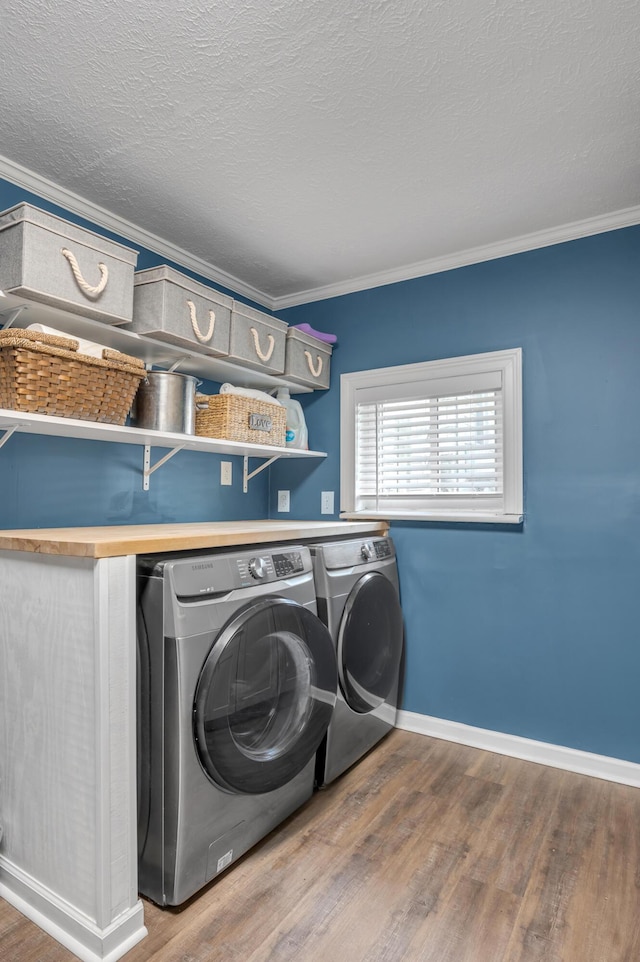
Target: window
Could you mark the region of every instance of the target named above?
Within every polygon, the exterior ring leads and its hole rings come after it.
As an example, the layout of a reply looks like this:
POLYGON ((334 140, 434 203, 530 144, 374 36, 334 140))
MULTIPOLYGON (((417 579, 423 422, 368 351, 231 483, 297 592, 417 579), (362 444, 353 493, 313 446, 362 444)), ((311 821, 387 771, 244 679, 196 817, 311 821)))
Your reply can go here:
POLYGON ((509 350, 347 374, 341 376, 341 496, 342 516, 457 521, 517 523, 522 520, 522 440, 521 349, 509 350))

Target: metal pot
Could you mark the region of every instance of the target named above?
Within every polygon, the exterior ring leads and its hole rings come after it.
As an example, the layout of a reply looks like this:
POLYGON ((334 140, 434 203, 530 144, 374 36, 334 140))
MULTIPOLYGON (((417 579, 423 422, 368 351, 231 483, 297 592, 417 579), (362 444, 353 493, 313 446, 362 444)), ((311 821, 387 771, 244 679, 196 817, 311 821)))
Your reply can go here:
POLYGON ((199 381, 196 377, 176 372, 149 371, 139 386, 132 415, 135 425, 141 428, 173 433, 195 434, 195 394, 199 381))

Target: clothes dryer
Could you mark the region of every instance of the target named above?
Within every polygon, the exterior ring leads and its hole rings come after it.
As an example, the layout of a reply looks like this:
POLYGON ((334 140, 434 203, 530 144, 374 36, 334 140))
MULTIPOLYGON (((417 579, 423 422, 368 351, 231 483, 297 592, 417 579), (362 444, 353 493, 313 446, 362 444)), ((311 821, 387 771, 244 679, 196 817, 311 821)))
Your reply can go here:
POLYGON ((372 537, 311 544, 319 616, 329 628, 336 649, 339 681, 337 703, 317 759, 317 784, 321 786, 332 781, 369 751, 395 724, 398 700, 404 635, 395 550, 391 537, 372 537))
POLYGON ((337 675, 335 648, 328 630, 317 616, 311 560, 307 547, 286 545, 140 558, 138 568, 138 684, 139 892, 161 905, 179 905, 231 864, 313 795, 316 751, 327 730, 336 699, 337 675))

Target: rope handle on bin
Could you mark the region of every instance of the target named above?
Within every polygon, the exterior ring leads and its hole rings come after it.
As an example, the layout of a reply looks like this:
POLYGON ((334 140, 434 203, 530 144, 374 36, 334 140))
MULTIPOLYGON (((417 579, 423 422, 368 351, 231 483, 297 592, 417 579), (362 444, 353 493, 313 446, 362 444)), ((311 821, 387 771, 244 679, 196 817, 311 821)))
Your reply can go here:
POLYGON ((73 253, 66 248, 62 248, 61 252, 68 261, 75 279, 78 286, 85 295, 89 297, 97 297, 105 290, 108 280, 108 269, 106 265, 102 263, 97 263, 101 274, 101 281, 95 286, 91 286, 83 277, 77 260, 73 253))
POLYGON ((199 327, 196 314, 196 308, 194 302, 190 300, 186 301, 189 310, 192 327, 195 336, 200 342, 205 343, 211 340, 214 330, 216 316, 213 310, 209 311, 210 320, 208 329, 205 335, 202 334, 199 327))
POLYGON ((316 355, 317 361, 317 366, 314 366, 312 356, 309 351, 305 350, 304 353, 310 372, 314 378, 318 378, 322 372, 323 366, 323 359, 320 355, 316 355))
POLYGON ((271 334, 267 335, 269 343, 269 347, 265 353, 260 349, 259 336, 257 329, 251 326, 250 331, 253 337, 255 350, 259 358, 264 362, 268 362, 272 356, 275 345, 275 337, 271 334))

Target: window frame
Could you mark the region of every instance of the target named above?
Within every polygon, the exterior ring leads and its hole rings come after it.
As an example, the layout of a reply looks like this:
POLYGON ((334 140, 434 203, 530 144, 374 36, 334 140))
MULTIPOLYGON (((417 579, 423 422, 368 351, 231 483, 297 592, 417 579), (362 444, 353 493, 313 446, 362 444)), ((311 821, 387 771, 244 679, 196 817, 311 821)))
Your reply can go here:
POLYGON ((520 524, 523 519, 522 390, 522 348, 504 350, 341 374, 340 413, 340 517, 347 519, 375 519, 520 524), (465 379, 500 372, 502 383, 503 422, 503 492, 501 508, 488 510, 479 496, 477 506, 460 508, 450 503, 442 506, 388 511, 355 510, 356 447, 356 407, 365 392, 387 390, 386 398, 392 399, 397 388, 405 397, 409 393, 416 397, 424 396, 427 382, 455 378, 460 380, 460 394, 465 393, 465 379), (413 382, 416 386, 415 394, 410 389, 413 382))

